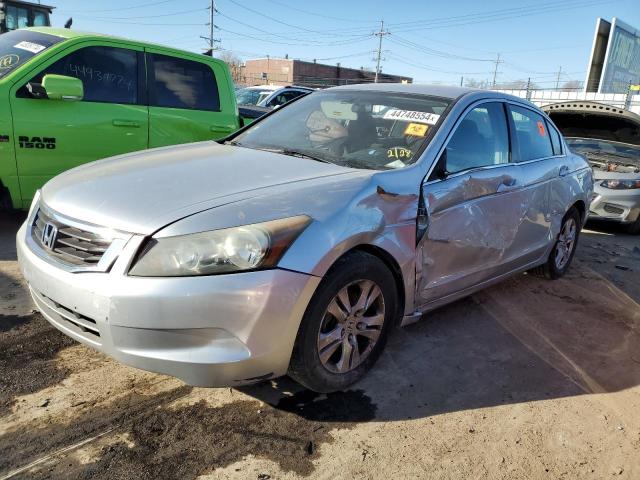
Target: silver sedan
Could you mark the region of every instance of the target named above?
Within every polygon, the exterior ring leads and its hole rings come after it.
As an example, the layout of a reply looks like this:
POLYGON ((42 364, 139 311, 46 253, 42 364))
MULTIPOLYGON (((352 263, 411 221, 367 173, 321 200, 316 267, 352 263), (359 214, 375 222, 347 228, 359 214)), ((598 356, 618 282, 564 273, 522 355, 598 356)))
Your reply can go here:
POLYGON ((363 376, 380 356, 391 328, 417 321, 424 313, 515 274, 528 271, 555 279, 568 270, 592 195, 592 172, 584 159, 570 152, 550 119, 531 103, 495 92, 443 87, 388 84, 341 87, 315 92, 268 115, 221 143, 207 142, 158 149, 116 157, 71 170, 51 180, 35 198, 29 214, 17 237, 19 261, 35 302, 45 317, 62 332, 129 365, 178 377, 190 384, 202 386, 241 385, 289 374, 305 386, 323 392, 342 390, 363 376))

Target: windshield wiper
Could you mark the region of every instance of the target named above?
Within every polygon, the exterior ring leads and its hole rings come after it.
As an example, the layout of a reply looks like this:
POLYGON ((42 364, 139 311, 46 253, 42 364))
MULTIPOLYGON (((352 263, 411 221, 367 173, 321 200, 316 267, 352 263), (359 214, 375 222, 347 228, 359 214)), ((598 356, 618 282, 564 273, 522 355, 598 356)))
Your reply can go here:
POLYGON ((319 162, 333 164, 333 163, 326 159, 293 149, 283 148, 252 147, 256 149, 274 153, 275 153, 302 158, 314 160, 319 162))
POLYGON ((310 159, 324 163, 332 163, 326 159, 295 150, 291 149, 282 149, 275 152, 280 153, 286 155, 302 158, 310 159))

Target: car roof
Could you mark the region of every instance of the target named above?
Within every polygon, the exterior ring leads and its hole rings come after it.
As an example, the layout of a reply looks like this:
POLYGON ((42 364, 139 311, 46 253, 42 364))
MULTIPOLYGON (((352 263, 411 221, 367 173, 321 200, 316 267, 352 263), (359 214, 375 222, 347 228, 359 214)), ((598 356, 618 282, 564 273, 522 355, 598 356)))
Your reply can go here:
POLYGON ((173 52, 186 56, 204 57, 219 62, 223 61, 219 59, 210 57, 194 52, 157 43, 132 39, 112 35, 61 28, 49 27, 28 27, 19 30, 30 31, 57 36, 66 40, 75 39, 75 38, 116 40, 143 47, 151 47, 173 52))
POLYGON ((280 89, 283 87, 272 85, 260 85, 256 86, 251 86, 243 87, 243 89, 255 90, 268 91, 275 91, 280 89))
POLYGON ((366 84, 356 84, 329 88, 329 90, 355 90, 376 91, 394 93, 405 93, 435 96, 443 98, 455 99, 472 92, 480 90, 467 88, 443 85, 415 84, 391 83, 370 83, 366 84))

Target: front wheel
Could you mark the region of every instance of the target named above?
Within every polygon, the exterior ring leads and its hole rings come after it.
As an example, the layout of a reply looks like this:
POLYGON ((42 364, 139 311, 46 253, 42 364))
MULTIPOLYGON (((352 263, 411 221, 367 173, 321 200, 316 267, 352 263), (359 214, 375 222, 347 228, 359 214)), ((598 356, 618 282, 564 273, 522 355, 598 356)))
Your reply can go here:
POLYGON ((559 235, 546 263, 541 266, 534 269, 531 272, 539 276, 543 276, 550 279, 557 279, 563 276, 567 271, 571 263, 575 253, 580 232, 581 218, 579 213, 573 206, 567 213, 563 219, 559 235))
POLYGON ((384 263, 375 256, 362 252, 354 252, 339 260, 320 284, 306 311, 297 336, 289 368, 289 375, 304 386, 315 391, 325 393, 342 390, 358 380, 371 368, 383 350, 389 330, 397 313, 397 291, 393 275, 384 263))

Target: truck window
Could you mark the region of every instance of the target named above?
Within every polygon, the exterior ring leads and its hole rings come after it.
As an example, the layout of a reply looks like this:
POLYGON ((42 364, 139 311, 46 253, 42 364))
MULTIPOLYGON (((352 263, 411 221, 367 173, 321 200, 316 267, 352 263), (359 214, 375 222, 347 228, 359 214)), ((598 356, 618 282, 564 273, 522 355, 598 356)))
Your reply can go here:
POLYGON ((210 66, 203 63, 157 54, 150 55, 152 68, 151 74, 150 105, 162 107, 214 111, 220 111, 220 102, 216 79, 213 71, 210 66))
POLYGON ((6 15, 6 26, 7 30, 13 30, 21 28, 24 28, 28 26, 28 11, 26 8, 22 8, 14 6, 7 6, 6 15))
MULTIPOLYGON (((75 77, 83 81, 84 95, 83 101, 94 102, 126 104, 138 104, 137 61, 137 55, 135 51, 121 48, 109 47, 87 47, 78 50, 64 57, 48 67, 30 81, 40 84, 45 74, 57 74, 75 77)), ((18 96, 28 96, 22 88, 18 96)))

